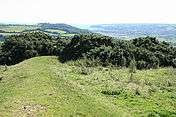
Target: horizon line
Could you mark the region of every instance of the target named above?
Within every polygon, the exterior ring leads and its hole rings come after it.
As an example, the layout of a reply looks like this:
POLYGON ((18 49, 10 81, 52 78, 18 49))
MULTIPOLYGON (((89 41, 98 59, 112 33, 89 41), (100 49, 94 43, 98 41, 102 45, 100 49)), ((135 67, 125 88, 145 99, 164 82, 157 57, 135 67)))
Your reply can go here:
POLYGON ((105 25, 120 24, 164 24, 162 25, 167 24, 172 25, 176 25, 176 23, 162 23, 158 22, 160 23, 155 22, 151 23, 145 22, 141 23, 143 22, 136 23, 138 22, 133 23, 133 22, 124 23, 126 22, 122 23, 124 22, 110 23, 72 23, 58 22, 38 22, 36 23, 32 22, 34 23, 30 22, 0 22, 1 25, 14 25, 12 24, 17 25, 36 25, 44 23, 55 24, 62 24, 77 25, 105 25))

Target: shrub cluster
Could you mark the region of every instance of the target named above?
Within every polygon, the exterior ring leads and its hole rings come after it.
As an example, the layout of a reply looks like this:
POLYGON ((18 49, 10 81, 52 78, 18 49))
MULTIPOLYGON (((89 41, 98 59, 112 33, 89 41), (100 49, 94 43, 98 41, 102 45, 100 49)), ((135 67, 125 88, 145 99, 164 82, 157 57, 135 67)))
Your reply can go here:
POLYGON ((26 33, 18 35, 14 35, 10 36, 5 40, 1 46, 0 60, 0 64, 3 65, 3 64, 10 65, 18 63, 24 60, 35 56, 50 55, 55 55, 57 52, 56 44, 55 40, 52 39, 52 37, 44 33, 38 32, 34 32, 30 33, 26 33))
POLYGON ((145 69, 156 68, 160 66, 164 67, 169 66, 171 66, 176 67, 176 48, 175 48, 168 43, 158 41, 155 37, 151 37, 137 38, 129 41, 121 40, 117 40, 111 37, 94 34, 90 34, 88 35, 78 35, 73 38, 70 43, 67 44, 63 50, 60 56, 60 59, 64 62, 70 60, 76 60, 82 58, 86 58, 91 60, 96 59, 100 60, 104 66, 105 65, 112 64, 117 66, 121 66, 128 67, 130 63, 131 60, 135 59, 136 63, 136 67, 139 69, 145 69))
POLYGON ((130 65, 131 60, 135 60, 137 69, 143 69, 156 68, 160 66, 166 67, 167 66, 171 66, 176 67, 176 48, 168 43, 159 41, 154 37, 148 37, 138 38, 128 41, 115 39, 112 37, 95 34, 76 35, 71 39, 62 39, 58 37, 57 39, 53 38, 45 33, 39 32, 32 32, 28 33, 24 33, 19 35, 14 35, 10 36, 1 44, 0 51, 0 63, 1 65, 5 64, 10 65, 18 63, 24 60, 35 56, 52 55, 57 55, 62 62, 65 62, 71 60, 85 59, 92 60, 98 60, 103 66, 112 65, 126 67, 130 65))

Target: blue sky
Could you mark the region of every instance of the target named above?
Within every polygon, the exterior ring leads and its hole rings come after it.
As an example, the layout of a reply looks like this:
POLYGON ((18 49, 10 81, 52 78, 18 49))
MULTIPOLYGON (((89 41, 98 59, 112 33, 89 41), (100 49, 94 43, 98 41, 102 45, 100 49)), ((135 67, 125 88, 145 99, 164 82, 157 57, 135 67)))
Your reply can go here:
POLYGON ((34 23, 43 22, 58 23, 81 24, 96 24, 119 23, 176 23, 176 0, 0 0, 0 23, 34 23))

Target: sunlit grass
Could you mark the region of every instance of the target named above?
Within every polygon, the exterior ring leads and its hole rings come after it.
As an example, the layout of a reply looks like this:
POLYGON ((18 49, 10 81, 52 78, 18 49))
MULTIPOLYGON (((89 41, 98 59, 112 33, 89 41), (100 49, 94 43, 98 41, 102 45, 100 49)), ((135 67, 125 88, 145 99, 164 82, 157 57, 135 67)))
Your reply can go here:
POLYGON ((90 116, 103 117, 112 116, 116 117, 131 116, 147 116, 176 116, 176 78, 176 70, 172 68, 165 68, 137 71, 134 75, 133 80, 130 80, 129 76, 130 76, 128 68, 119 68, 95 66, 96 67, 87 67, 74 64, 74 62, 60 63, 57 58, 58 57, 36 57, 25 61, 13 66, 9 66, 5 72, 2 66, 0 78, 2 78, 0 82, 0 116, 57 116, 90 116))

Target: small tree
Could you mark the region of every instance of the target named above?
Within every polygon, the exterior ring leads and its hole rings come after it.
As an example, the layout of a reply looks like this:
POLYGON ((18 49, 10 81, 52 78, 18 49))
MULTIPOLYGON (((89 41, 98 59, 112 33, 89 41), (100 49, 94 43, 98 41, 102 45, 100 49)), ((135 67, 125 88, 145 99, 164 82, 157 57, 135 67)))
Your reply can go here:
POLYGON ((133 78, 133 75, 136 71, 136 63, 135 59, 132 59, 129 66, 130 79, 131 82, 133 78))

